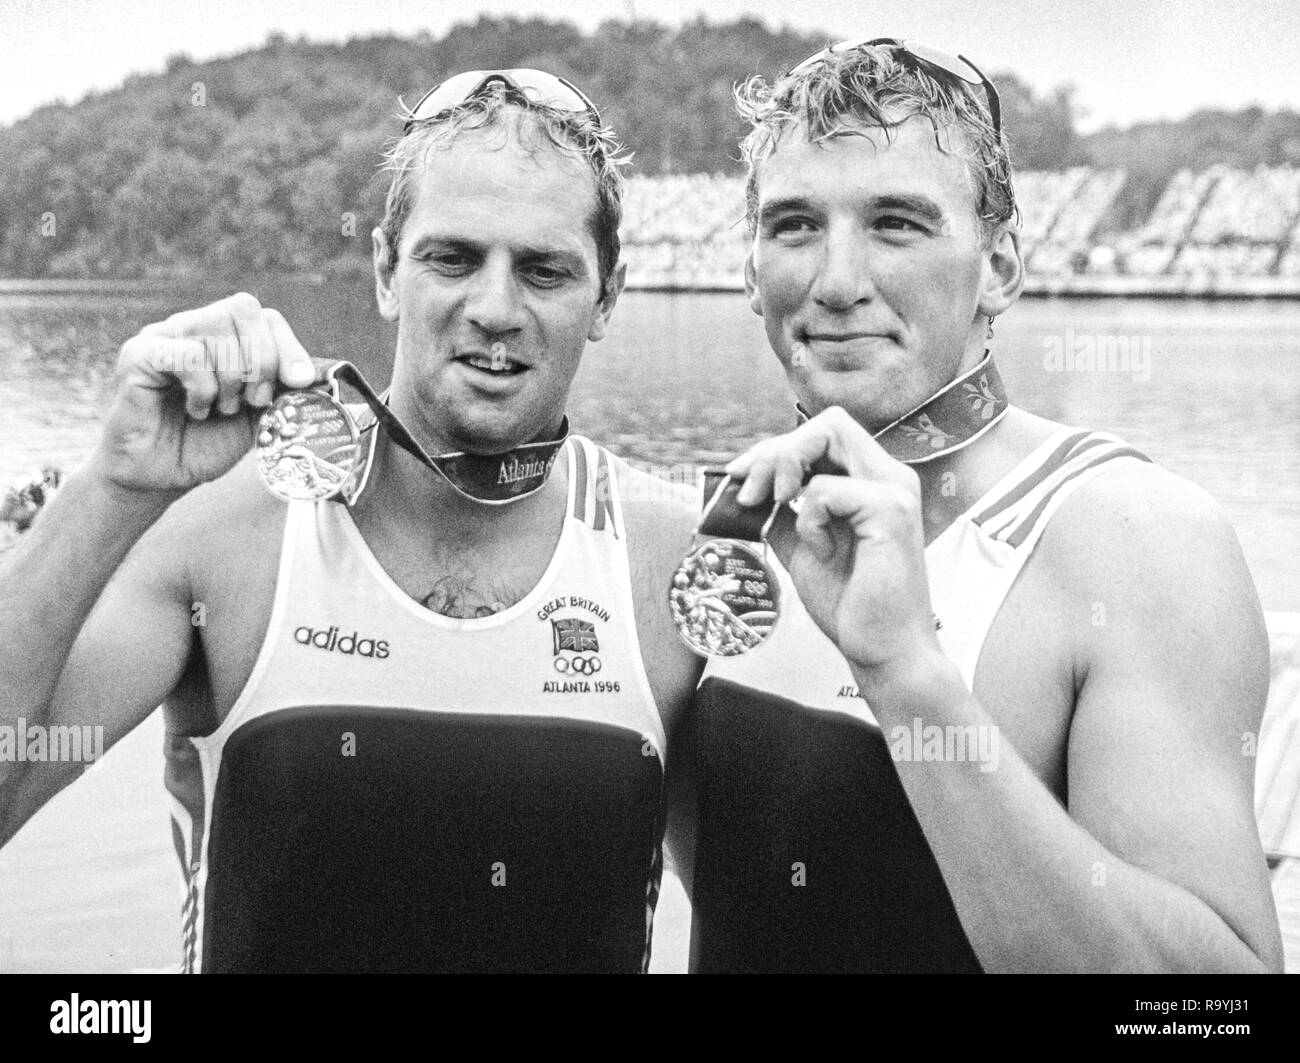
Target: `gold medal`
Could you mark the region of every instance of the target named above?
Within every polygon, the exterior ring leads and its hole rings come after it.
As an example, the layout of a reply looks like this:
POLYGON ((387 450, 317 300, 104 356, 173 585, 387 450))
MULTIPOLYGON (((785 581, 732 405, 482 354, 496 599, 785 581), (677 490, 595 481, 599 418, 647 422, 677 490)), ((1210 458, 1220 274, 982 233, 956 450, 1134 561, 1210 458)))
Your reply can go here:
POLYGON ((356 423, 343 404, 317 390, 299 390, 283 394, 261 415, 256 431, 257 469, 271 492, 284 499, 317 501, 341 496, 349 483, 362 466, 362 448, 356 423))
POLYGON ((671 614, 685 643, 698 655, 727 657, 746 653, 760 645, 769 637, 779 616, 780 606, 780 588, 777 579, 757 548, 738 540, 713 539, 695 548, 680 564, 673 576, 669 596, 671 614))
POLYGON ((706 500, 697 534, 718 536, 693 549, 675 570, 669 592, 670 613, 684 642, 700 656, 736 656, 754 650, 768 638, 780 615, 780 584, 766 560, 766 538, 780 507, 764 510, 740 506, 736 499, 741 485, 720 470, 704 470, 706 500))
MULTIPOLYGON (((342 361, 316 360, 320 381, 314 388, 284 394, 260 417, 255 442, 259 473, 272 492, 285 500, 341 500, 351 506, 364 488, 379 425, 391 441, 444 478, 461 495, 487 505, 507 504, 530 496, 543 488, 569 433, 568 418, 563 416, 557 437, 538 440, 492 455, 457 452, 430 456, 388 405, 385 397, 376 393, 352 364, 342 361), (358 391, 372 418, 363 428, 342 401, 340 388, 345 384, 358 391), (365 442, 360 438, 373 432, 365 442)), ((503 358, 504 346, 494 345, 493 362, 503 358)))

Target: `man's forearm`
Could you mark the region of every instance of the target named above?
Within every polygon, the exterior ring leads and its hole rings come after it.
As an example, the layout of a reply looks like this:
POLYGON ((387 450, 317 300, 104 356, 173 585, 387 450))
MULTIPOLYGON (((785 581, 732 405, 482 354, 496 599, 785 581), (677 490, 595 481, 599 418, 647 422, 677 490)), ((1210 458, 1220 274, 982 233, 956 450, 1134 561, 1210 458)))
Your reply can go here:
MULTIPOLYGON (((1267 965, 1210 906, 1187 890, 1118 858, 1069 815, 1020 755, 999 734, 995 771, 976 759, 924 760, 916 750, 911 758, 895 756, 895 766, 976 953, 987 971, 1264 971, 1267 965), (1104 869, 1104 885, 1099 884, 1097 868, 1104 869)), ((906 697, 890 693, 903 685, 896 680, 884 685, 855 667, 856 679, 888 738, 900 727, 914 733, 914 719, 926 726, 997 729, 951 666, 936 680, 910 688, 906 697)))
POLYGON ((0 568, 0 724, 12 724, 19 716, 38 720, 47 709, 65 662, 89 612, 131 548, 176 498, 175 494, 156 492, 132 492, 116 489, 87 466, 70 478, 0 568))

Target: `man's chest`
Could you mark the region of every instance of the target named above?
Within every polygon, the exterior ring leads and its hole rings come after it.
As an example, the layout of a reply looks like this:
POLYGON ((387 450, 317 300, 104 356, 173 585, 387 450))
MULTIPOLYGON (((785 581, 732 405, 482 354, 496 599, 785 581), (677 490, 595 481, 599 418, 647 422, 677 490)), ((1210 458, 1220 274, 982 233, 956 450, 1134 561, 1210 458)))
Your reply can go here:
POLYGON ((317 673, 324 664, 356 664, 351 655, 336 661, 318 651, 331 624, 338 626, 340 640, 356 627, 356 637, 383 637, 392 651, 386 662, 409 654, 428 654, 428 638, 451 639, 444 629, 420 624, 420 610, 452 619, 475 619, 493 615, 518 604, 548 579, 586 600, 585 582, 575 584, 572 564, 550 573, 555 552, 553 544, 518 542, 500 550, 485 542, 480 549, 386 549, 382 541, 366 540, 366 545, 338 554, 313 551, 300 541, 290 553, 289 569, 284 571, 279 549, 248 550, 241 564, 223 566, 195 584, 195 652, 181 687, 168 704, 172 730, 192 734, 208 733, 224 719, 254 677, 260 658, 291 635, 310 648, 303 651, 317 673), (311 554, 319 563, 310 562, 302 554, 311 554), (318 629, 316 642, 307 628, 318 629))
POLYGON ((501 612, 523 599, 541 580, 548 566, 549 556, 538 556, 525 546, 517 551, 478 551, 464 550, 421 556, 394 554, 380 560, 386 571, 405 595, 432 612, 455 619, 481 618, 501 612))

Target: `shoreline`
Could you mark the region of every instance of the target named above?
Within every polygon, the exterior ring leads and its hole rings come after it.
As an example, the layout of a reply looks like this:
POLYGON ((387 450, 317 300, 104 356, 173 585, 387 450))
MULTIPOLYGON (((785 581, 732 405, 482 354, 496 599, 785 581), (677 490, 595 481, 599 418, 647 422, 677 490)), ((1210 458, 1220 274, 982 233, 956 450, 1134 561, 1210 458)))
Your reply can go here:
MULTIPOLYGON (((1093 275, 1037 276, 1029 275, 1022 295, 1031 298, 1116 298, 1238 300, 1255 299, 1300 300, 1300 277, 1170 276, 1093 275)), ((125 278, 40 278, 22 279, 0 278, 0 295, 17 295, 143 293, 183 290, 214 281, 210 276, 167 279, 125 278)), ((672 294, 711 294, 744 292, 741 275, 630 271, 626 282, 626 291, 672 294)), ((316 286, 349 279, 354 275, 347 271, 333 276, 317 273, 284 275, 276 279, 301 281, 316 286)), ((227 284, 238 284, 238 280, 230 279, 227 284)))
MULTIPOLYGON (((1032 298, 1135 298, 1158 299, 1300 299, 1300 277, 1245 277, 1097 276, 1035 277, 1030 275, 1021 296, 1032 298)), ((732 293, 744 291, 743 280, 722 276, 675 277, 670 274, 629 274, 625 290, 671 294, 692 293, 732 293)))

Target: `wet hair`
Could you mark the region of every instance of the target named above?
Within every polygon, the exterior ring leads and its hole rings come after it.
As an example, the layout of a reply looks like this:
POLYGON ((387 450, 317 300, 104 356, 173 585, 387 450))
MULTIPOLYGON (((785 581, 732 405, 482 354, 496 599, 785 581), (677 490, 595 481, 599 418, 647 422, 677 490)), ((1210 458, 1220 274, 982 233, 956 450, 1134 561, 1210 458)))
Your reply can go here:
MULTIPOLYGON (((415 201, 418 172, 431 151, 447 148, 463 131, 500 129, 503 143, 512 137, 530 153, 548 147, 580 160, 590 168, 595 182, 596 204, 588 219, 588 229, 596 244, 602 295, 619 258, 624 181, 621 169, 629 160, 612 131, 589 116, 535 103, 499 81, 436 118, 420 121, 409 133, 390 144, 384 154, 383 170, 392 175, 381 226, 389 247, 389 269, 396 267, 402 230, 415 201)), ((411 117, 409 111, 401 115, 403 122, 411 117)))
POLYGON ((754 231, 758 204, 757 183, 760 164, 777 150, 780 139, 791 127, 803 127, 809 142, 817 143, 842 130, 846 122, 881 128, 888 139, 899 125, 917 115, 930 121, 939 151, 963 158, 971 179, 975 210, 986 246, 999 225, 1019 217, 1014 195, 1009 147, 1004 133, 995 132, 980 88, 945 75, 932 76, 926 68, 905 62, 897 51, 887 46, 863 46, 830 55, 806 70, 780 77, 770 85, 759 75, 735 87, 737 110, 752 126, 740 146, 749 170, 746 189, 748 226, 754 231))

